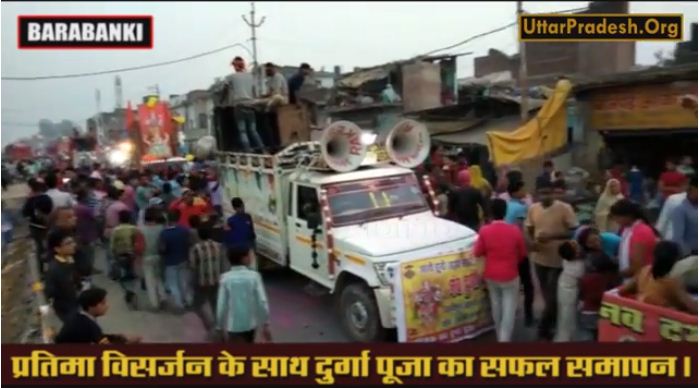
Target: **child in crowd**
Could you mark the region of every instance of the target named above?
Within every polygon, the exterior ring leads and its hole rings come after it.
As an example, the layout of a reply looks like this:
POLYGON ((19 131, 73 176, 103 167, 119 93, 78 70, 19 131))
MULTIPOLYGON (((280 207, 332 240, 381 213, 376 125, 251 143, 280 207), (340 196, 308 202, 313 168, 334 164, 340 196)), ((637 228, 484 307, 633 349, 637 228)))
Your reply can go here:
POLYGON ((557 327, 554 342, 567 342, 571 341, 576 330, 578 295, 578 284, 584 273, 585 269, 585 262, 582 257, 580 248, 576 241, 567 241, 560 246, 558 252, 562 260, 562 272, 558 280, 557 297, 557 327))
POLYGON ((680 256, 680 248, 676 243, 669 241, 661 241, 655 246, 653 263, 642 268, 637 275, 620 289, 620 294, 624 295, 635 294, 637 300, 646 303, 688 312, 692 314, 697 314, 697 301, 685 290, 681 281, 671 275, 671 271, 680 256))
POLYGON ((57 230, 48 235, 48 248, 51 255, 51 260, 45 278, 45 292, 46 296, 52 304, 53 310, 62 322, 64 323, 71 319, 74 314, 78 312, 78 291, 81 286, 80 278, 75 267, 74 256, 76 249, 76 243, 73 237, 69 232, 61 230, 57 230))
POLYGON ((580 321, 581 327, 592 335, 594 340, 597 340, 597 326, 602 299, 605 292, 617 286, 620 281, 617 265, 603 252, 599 251, 592 251, 587 254, 586 261, 586 274, 580 279, 579 288, 580 298, 582 302, 581 316, 580 321))

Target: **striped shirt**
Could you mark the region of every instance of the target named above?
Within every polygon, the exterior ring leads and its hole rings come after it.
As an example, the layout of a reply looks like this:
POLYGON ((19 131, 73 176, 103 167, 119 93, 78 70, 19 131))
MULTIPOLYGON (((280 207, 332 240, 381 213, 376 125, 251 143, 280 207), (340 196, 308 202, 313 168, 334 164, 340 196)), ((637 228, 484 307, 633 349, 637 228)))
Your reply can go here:
POLYGON ((196 243, 190 250, 189 259, 191 266, 195 271, 198 285, 203 287, 210 286, 217 286, 220 276, 224 271, 224 267, 225 263, 223 249, 222 245, 212 240, 206 240, 196 243))
POLYGON ((102 200, 104 196, 102 194, 95 191, 91 191, 87 199, 87 204, 88 208, 92 211, 95 216, 99 216, 102 200))

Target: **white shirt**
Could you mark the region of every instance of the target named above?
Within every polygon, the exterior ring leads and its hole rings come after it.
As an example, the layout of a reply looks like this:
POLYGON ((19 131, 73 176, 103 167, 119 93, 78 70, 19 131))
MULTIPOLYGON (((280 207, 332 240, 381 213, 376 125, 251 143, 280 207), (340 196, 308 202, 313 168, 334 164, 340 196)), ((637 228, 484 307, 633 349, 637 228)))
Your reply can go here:
POLYGON ((577 259, 579 260, 562 260, 562 271, 558 283, 558 287, 578 289, 578 280, 584 275, 585 269, 585 260, 577 259))
POLYGON ((673 212, 686 198, 686 192, 679 193, 670 195, 665 201, 662 208, 656 223, 656 228, 664 240, 672 240, 672 223, 670 217, 673 212))
POLYGON ((221 204, 221 198, 220 189, 221 189, 220 185, 218 181, 209 181, 208 183, 208 187, 211 197, 211 201, 213 206, 220 206, 221 204))
POLYGON ((54 210, 59 208, 66 207, 70 207, 75 206, 75 202, 70 193, 68 193, 54 188, 49 190, 45 193, 51 198, 54 210))
POLYGON ((271 95, 279 94, 283 96, 288 97, 288 87, 287 82, 285 78, 281 73, 277 72, 272 76, 267 76, 267 89, 268 93, 273 94, 271 95))

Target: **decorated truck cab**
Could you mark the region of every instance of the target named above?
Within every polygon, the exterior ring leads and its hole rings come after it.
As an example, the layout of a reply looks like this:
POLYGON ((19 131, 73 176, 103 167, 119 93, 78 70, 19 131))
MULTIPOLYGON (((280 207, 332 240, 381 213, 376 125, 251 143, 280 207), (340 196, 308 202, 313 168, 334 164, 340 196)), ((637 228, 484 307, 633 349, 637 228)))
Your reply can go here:
POLYGON ((256 252, 263 258, 288 267, 327 289, 336 296, 338 311, 347 333, 356 341, 375 341, 383 338, 387 330, 396 327, 392 271, 401 261, 461 254, 473 244, 476 236, 473 231, 459 224, 435 216, 424 197, 418 180, 411 169, 423 161, 429 151, 429 135, 423 125, 411 120, 404 120, 397 124, 380 145, 391 161, 379 162, 376 155, 368 155, 369 145, 362 142, 363 131, 353 123, 344 121, 335 122, 325 130, 320 141, 295 143, 274 155, 217 152, 224 197, 224 210, 230 215, 230 198, 241 197, 254 221, 257 237, 256 252))

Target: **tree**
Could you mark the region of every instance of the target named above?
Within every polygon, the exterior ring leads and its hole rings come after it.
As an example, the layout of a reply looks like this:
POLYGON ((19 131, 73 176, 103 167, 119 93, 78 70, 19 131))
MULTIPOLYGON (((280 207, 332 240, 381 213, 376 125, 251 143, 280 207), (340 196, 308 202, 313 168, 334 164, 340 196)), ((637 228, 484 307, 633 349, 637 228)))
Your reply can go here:
POLYGON ((665 51, 661 49, 660 50, 655 51, 654 56, 656 60, 656 66, 663 67, 670 66, 674 64, 675 62, 674 58, 674 54, 670 51, 665 51))
POLYGON ((55 127, 52 121, 47 119, 41 119, 38 124, 39 128, 39 132, 42 136, 48 140, 54 140, 60 136, 55 127))
POLYGON ((73 130, 76 126, 75 125, 72 121, 64 119, 59 123, 57 125, 59 129, 61 136, 72 136, 73 134, 73 130))

